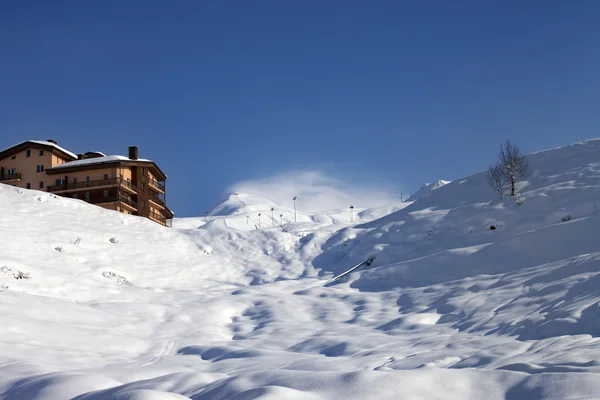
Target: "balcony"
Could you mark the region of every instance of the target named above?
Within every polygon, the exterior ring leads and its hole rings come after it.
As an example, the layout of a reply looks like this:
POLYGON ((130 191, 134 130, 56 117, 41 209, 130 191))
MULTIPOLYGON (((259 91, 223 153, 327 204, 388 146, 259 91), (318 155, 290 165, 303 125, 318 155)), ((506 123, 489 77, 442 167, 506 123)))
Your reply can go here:
POLYGON ((161 193, 164 193, 165 191, 165 185, 153 179, 148 178, 148 185, 155 190, 161 193))
POLYGON ((150 219, 160 223, 164 225, 166 225, 166 218, 160 214, 154 212, 150 212, 148 216, 150 219))
POLYGON ((162 210, 163 209, 166 207, 165 201, 155 195, 151 195, 149 198, 150 201, 154 203, 157 207, 158 208, 162 210))
POLYGON ((17 174, 6 174, 0 175, 0 182, 6 183, 17 182, 21 180, 21 174, 19 173, 15 173, 17 174))
POLYGON ((133 210, 133 211, 137 211, 137 203, 134 201, 123 195, 113 195, 109 196, 104 196, 81 199, 91 204, 97 204, 95 205, 106 203, 110 203, 119 202, 127 206, 133 210))
POLYGON ((137 194, 137 187, 130 182, 120 178, 112 178, 114 179, 99 180, 82 182, 72 183, 67 182, 61 185, 52 185, 47 187, 47 191, 59 194, 84 190, 90 188, 94 188, 98 189, 118 186, 125 189, 125 191, 131 194, 137 194))

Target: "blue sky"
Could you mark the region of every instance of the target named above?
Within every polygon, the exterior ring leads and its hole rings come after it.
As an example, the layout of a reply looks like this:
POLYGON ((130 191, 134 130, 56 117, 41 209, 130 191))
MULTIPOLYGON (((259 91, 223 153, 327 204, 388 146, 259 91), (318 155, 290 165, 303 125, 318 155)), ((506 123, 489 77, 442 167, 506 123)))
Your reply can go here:
POLYGON ((507 137, 516 141, 526 153, 600 136, 600 2, 591 0, 569 1, 255 1, 52 1, 0 1, 0 148, 25 140, 54 138, 73 152, 98 150, 111 154, 126 154, 127 145, 138 144, 141 157, 153 158, 168 175, 168 202, 178 216, 201 215, 230 188, 265 179, 287 188, 308 171, 324 182, 358 194, 355 206, 375 201, 364 191, 385 192, 381 199, 416 190, 423 183, 440 179, 451 180, 485 169, 495 156, 500 142, 507 137))

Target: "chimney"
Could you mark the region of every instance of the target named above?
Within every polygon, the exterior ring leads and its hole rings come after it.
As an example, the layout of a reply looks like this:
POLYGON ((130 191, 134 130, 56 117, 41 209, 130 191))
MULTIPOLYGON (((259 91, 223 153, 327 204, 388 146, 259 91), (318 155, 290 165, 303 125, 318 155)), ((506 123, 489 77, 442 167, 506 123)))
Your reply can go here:
POLYGON ((136 146, 130 146, 129 149, 129 159, 134 160, 138 160, 138 147, 136 146))
POLYGON ((82 160, 85 159, 85 155, 81 153, 79 153, 78 155, 77 153, 77 158, 78 160, 82 160))
POLYGON ((48 139, 47 141, 56 145, 58 145, 58 142, 56 140, 52 139, 48 139))

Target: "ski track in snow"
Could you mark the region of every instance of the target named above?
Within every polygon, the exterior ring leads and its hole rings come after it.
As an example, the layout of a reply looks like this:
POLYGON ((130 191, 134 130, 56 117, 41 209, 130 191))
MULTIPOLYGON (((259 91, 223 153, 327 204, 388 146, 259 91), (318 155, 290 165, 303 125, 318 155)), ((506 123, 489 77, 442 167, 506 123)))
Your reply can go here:
POLYGON ((246 193, 233 194, 204 217, 175 220, 175 229, 164 228, 146 220, 101 209, 76 200, 0 185, 0 209, 11 210, 0 218, 0 235, 3 239, 0 266, 0 399, 154 400, 159 399, 387 399, 410 398, 443 399, 594 399, 600 392, 600 213, 600 140, 593 140, 531 155, 532 179, 521 184, 522 206, 511 199, 498 200, 481 173, 452 182, 441 181, 422 187, 414 201, 371 209, 337 210, 311 215, 298 214, 295 224, 292 210, 246 193), (360 268, 332 283, 330 279, 373 255, 377 257, 372 266, 360 268), (286 217, 273 227, 271 207, 286 217), (262 213, 265 229, 255 229, 257 213, 262 213))

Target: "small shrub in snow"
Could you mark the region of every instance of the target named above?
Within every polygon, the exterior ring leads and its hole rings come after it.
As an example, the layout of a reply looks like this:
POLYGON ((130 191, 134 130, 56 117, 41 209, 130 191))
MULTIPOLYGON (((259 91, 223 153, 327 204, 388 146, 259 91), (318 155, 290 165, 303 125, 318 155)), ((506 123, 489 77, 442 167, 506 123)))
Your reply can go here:
POLYGON ((491 225, 489 228, 489 230, 495 230, 498 228, 494 225, 491 225))
POLYGON ((125 277, 110 271, 104 271, 103 273, 102 271, 102 276, 118 284, 126 284, 130 283, 126 277, 125 279, 125 277))
POLYGON ((516 200, 516 204, 519 206, 521 206, 524 202, 523 198, 519 197, 517 197, 516 200))
POLYGON ((569 214, 566 215, 561 218, 562 223, 563 222, 566 222, 571 220, 572 218, 573 217, 569 214))
POLYGON ((21 271, 15 271, 14 274, 14 278, 17 280, 26 279, 30 279, 30 275, 29 273, 25 273, 21 271))
POLYGON ((63 250, 65 249, 61 246, 59 245, 55 247, 55 250, 61 252, 65 251, 63 250))
POLYGON ((118 243, 118 241, 115 237, 111 237, 109 240, 110 242, 114 244, 118 243))
POLYGON ((77 239, 70 243, 76 246, 78 246, 80 243, 82 239, 81 237, 77 237, 77 239))
POLYGON ((7 266, 0 267, 0 271, 13 276, 14 279, 19 280, 23 280, 30 279, 30 274, 28 273, 22 272, 24 271, 15 270, 7 266))

